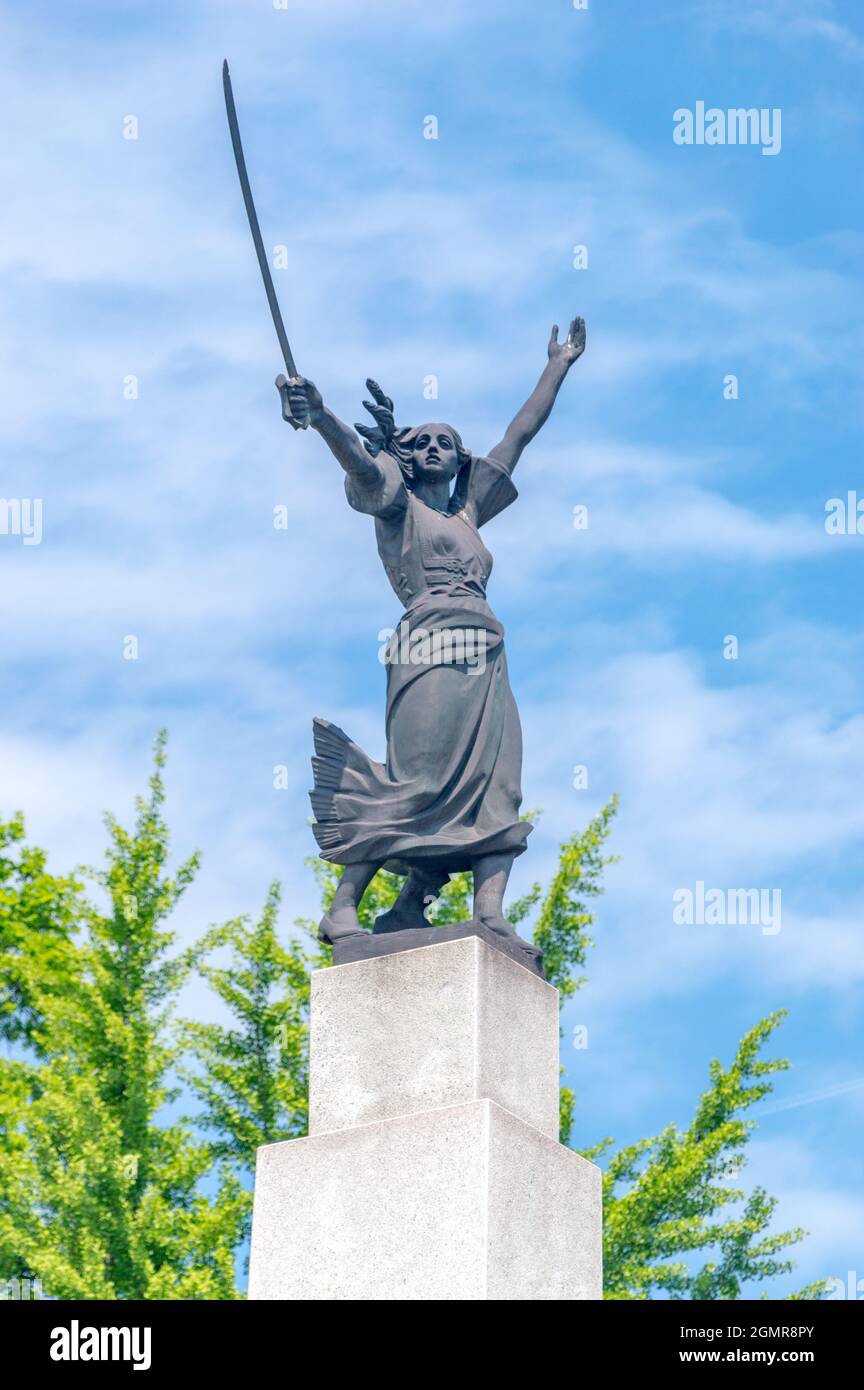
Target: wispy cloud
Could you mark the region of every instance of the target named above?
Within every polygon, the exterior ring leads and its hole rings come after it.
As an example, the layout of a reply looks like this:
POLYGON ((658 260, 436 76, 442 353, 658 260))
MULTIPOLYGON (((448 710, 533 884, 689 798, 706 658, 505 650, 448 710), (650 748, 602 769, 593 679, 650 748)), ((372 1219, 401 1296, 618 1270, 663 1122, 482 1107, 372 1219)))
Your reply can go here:
POLYGON ((838 8, 833 0, 756 0, 743 6, 731 7, 722 0, 703 0, 701 15, 713 29, 749 33, 769 42, 779 44, 823 42, 833 48, 840 56, 855 61, 864 60, 864 43, 852 28, 838 19, 838 8))
POLYGON ((864 1077, 859 1077, 778 1101, 768 1102, 760 1107, 760 1118, 840 1098, 852 1093, 864 1090, 864 1077))

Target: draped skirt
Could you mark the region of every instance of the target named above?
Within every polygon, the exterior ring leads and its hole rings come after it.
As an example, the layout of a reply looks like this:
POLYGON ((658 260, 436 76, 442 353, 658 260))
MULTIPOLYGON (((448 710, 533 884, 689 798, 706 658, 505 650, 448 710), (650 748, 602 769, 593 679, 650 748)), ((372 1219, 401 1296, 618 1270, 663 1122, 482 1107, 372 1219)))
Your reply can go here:
POLYGON ((448 873, 469 869, 476 858, 495 853, 521 854, 531 827, 520 820, 522 741, 518 712, 508 679, 503 630, 492 615, 429 600, 406 613, 387 661, 386 763, 374 761, 336 725, 317 717, 314 722, 313 789, 310 794, 315 819, 313 830, 323 859, 345 865, 371 861, 400 874, 417 867, 448 873))

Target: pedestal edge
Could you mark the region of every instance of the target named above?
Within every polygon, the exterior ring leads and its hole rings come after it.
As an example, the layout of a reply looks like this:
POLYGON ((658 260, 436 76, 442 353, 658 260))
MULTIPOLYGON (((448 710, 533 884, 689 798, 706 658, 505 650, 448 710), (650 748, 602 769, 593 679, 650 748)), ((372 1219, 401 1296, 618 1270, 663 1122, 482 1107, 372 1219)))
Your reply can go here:
POLYGON ((472 937, 476 937, 547 983, 542 969, 542 953, 518 936, 505 937, 480 924, 469 921, 449 924, 440 927, 414 928, 396 932, 366 933, 364 937, 350 937, 336 942, 333 947, 333 967, 364 962, 371 959, 472 937))

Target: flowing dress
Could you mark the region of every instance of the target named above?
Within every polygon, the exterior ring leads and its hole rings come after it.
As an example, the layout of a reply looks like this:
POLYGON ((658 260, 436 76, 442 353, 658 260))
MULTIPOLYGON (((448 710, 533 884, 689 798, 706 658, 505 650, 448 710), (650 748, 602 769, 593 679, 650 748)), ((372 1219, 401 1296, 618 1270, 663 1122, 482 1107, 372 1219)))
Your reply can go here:
POLYGON ((506 469, 491 459, 475 458, 462 470, 447 514, 427 505, 407 487, 397 460, 383 451, 377 456, 378 478, 364 484, 348 474, 345 484, 350 506, 374 517, 378 547, 389 581, 405 609, 387 660, 386 763, 375 762, 339 728, 324 719, 314 719, 313 828, 322 859, 344 865, 372 861, 400 874, 416 869, 447 873, 468 869, 478 857, 495 853, 521 854, 531 827, 520 820, 522 741, 518 712, 508 679, 503 629, 486 602, 486 587, 493 563, 478 530, 516 498, 517 492, 506 469))

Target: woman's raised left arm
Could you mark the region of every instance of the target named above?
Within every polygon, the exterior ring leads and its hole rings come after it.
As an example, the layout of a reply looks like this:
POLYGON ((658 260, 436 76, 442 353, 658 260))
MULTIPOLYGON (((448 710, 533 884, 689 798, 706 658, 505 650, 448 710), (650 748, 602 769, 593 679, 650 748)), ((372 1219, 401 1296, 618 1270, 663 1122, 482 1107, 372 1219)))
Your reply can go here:
POLYGON ((514 469, 524 449, 536 435, 549 416, 561 385, 571 366, 584 353, 586 337, 584 319, 576 317, 572 320, 566 341, 562 344, 558 342, 558 324, 553 326, 548 346, 548 362, 531 396, 518 412, 509 426, 502 441, 491 450, 488 457, 495 460, 510 472, 514 469))

